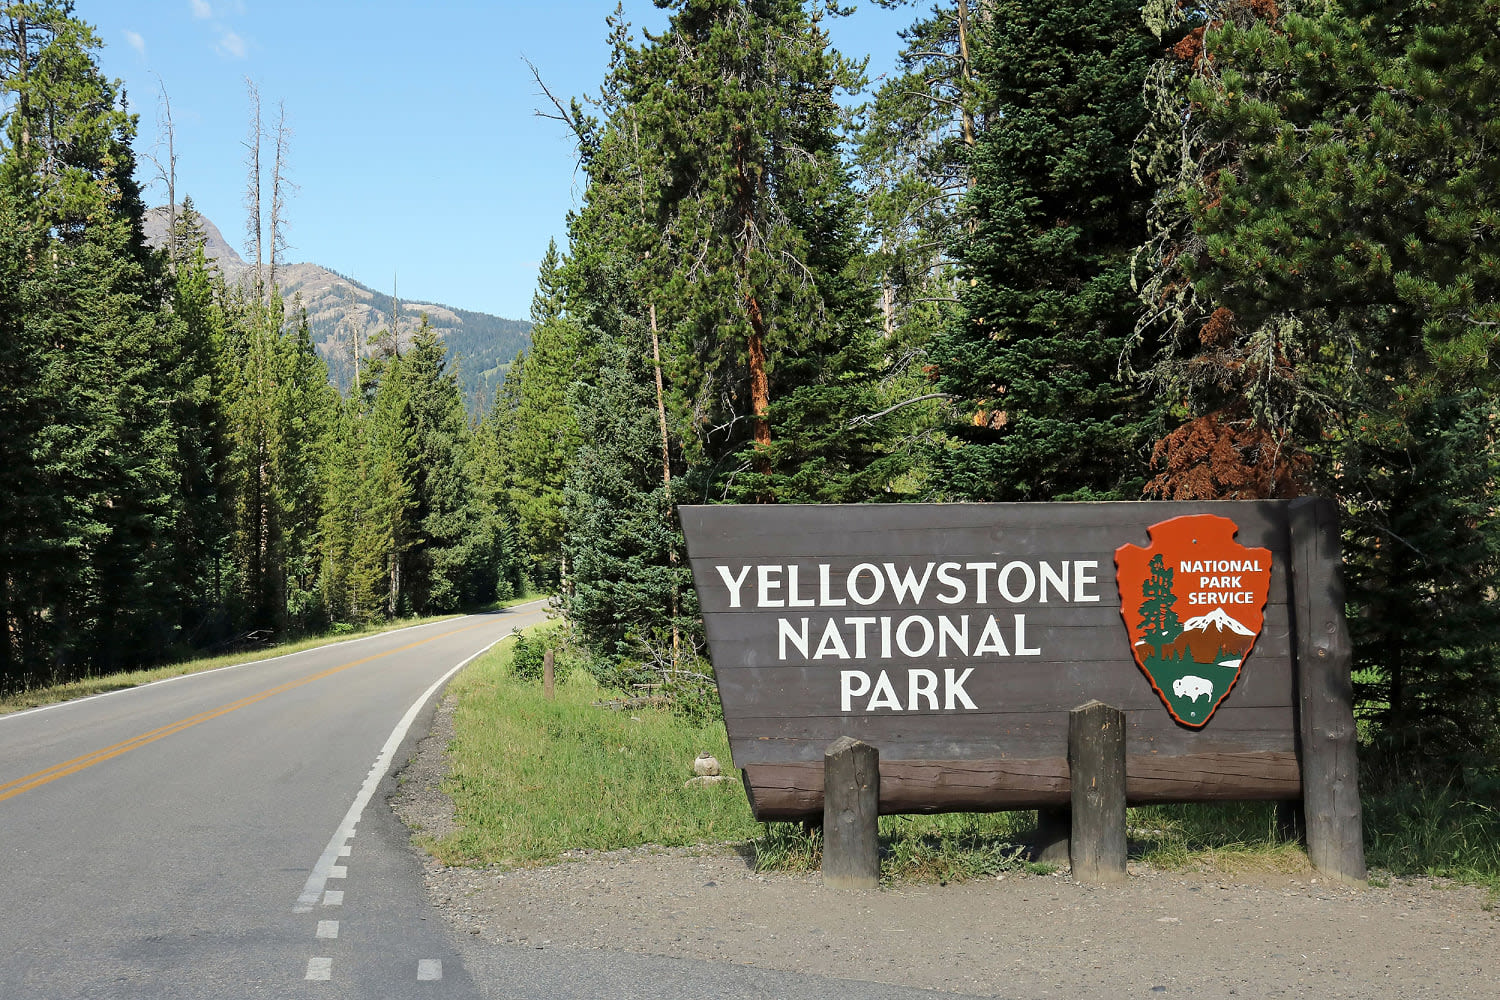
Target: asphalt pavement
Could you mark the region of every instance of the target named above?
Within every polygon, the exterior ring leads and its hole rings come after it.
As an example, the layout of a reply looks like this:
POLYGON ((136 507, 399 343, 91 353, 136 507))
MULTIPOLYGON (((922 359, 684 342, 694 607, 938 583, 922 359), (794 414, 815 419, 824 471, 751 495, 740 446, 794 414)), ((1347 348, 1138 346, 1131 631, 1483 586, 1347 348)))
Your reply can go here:
POLYGON ((477 996, 475 988, 422 896, 420 879, 399 838, 361 835, 361 823, 392 819, 378 788, 405 741, 421 732, 438 684, 461 664, 512 631, 545 619, 542 603, 434 623, 0 718, 0 998, 173 998, 477 996))
POLYGON ((0 1000, 289 998, 495 1000, 590 998, 791 997, 878 1000, 927 994, 874 984, 616 952, 572 952, 503 947, 453 935, 426 898, 419 864, 388 804, 394 773, 429 726, 439 689, 458 668, 516 628, 544 621, 544 604, 427 624, 0 718, 0 1000))

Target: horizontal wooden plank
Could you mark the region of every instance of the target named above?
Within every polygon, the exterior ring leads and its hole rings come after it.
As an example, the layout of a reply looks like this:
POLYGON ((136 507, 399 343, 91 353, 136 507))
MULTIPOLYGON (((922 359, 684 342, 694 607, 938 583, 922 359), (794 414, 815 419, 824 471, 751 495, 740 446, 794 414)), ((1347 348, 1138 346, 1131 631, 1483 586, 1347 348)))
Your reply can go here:
MULTIPOLYGON (((888 814, 1045 808, 1069 804, 1070 790, 1066 756, 1023 760, 967 761, 887 761, 883 756, 880 765, 880 812, 888 814)), ((1295 754, 1282 752, 1141 758, 1127 754, 1127 801, 1132 805, 1187 801, 1289 800, 1301 797, 1301 786, 1295 754)), ((823 784, 822 763, 750 765, 743 772, 755 817, 761 821, 788 820, 821 815, 823 784)))
POLYGON ((1104 551, 1112 561, 1113 549, 1126 543, 1149 545, 1148 526, 1184 514, 1211 513, 1232 518, 1241 529, 1236 541, 1247 546, 1268 546, 1278 553, 1287 551, 1284 501, 1225 501, 1196 503, 1140 502, 1024 504, 711 505, 679 507, 691 559, 752 559, 766 563, 777 555, 892 556, 903 553, 931 558, 980 553, 1022 556, 1049 551, 1066 552, 1104 551))
MULTIPOLYGON (((1006 656, 990 650, 975 656, 990 616, 969 614, 966 626, 961 616, 950 615, 946 627, 932 614, 923 615, 934 636, 926 656, 907 657, 898 641, 904 637, 907 649, 918 651, 927 643, 925 626, 914 622, 900 635, 906 616, 890 616, 890 659, 884 659, 883 622, 847 624, 843 616, 809 615, 786 616, 794 638, 784 638, 778 621, 739 615, 708 616, 704 621, 713 661, 721 679, 736 671, 803 665, 825 670, 968 666, 1022 666, 1039 664, 1100 663, 1133 664, 1126 627, 1117 610, 1095 608, 1086 610, 1047 609, 1023 612, 1025 646, 1040 653, 1020 656, 1017 613, 1005 612, 994 615, 1006 656), (947 629, 962 631, 967 627, 968 655, 962 642, 949 638, 947 629), (805 618, 808 656, 804 659, 798 647, 805 618), (823 644, 830 619, 838 638, 823 644), (858 657, 861 633, 866 656, 858 657), (840 644, 849 657, 839 656, 840 644)), ((1290 666, 1294 647, 1288 606, 1267 607, 1266 619, 1248 661, 1268 670, 1274 661, 1290 666)))
MULTIPOLYGON (((1067 711, 955 716, 931 715, 851 719, 798 717, 728 721, 732 758, 736 766, 819 760, 825 746, 842 736, 850 736, 877 747, 886 760, 923 760, 1025 759, 1067 753, 1067 711)), ((1238 708, 1225 704, 1204 729, 1192 730, 1175 723, 1160 705, 1148 709, 1127 711, 1127 737, 1131 754, 1171 756, 1212 752, 1294 751, 1296 744, 1296 720, 1292 708, 1238 708)))
MULTIPOLYGON (((843 557, 781 557, 775 564, 703 559, 690 561, 701 610, 707 616, 770 617, 931 613, 980 614, 1028 613, 1066 609, 1081 612, 1108 610, 1119 615, 1120 600, 1112 548, 1108 554, 1087 553, 1098 567, 1087 570, 1081 592, 1073 555, 1045 559, 1051 568, 1046 573, 1032 560, 1020 560, 1026 569, 1014 568, 1005 576, 1003 588, 997 577, 1011 560, 965 558, 966 562, 998 562, 998 568, 983 571, 983 602, 980 598, 980 573, 976 570, 942 570, 963 587, 944 580, 939 574, 943 562, 918 555, 881 558, 877 563, 843 557), (758 572, 761 565, 770 565, 776 572, 767 576, 767 594, 775 603, 759 607, 758 572), (863 604, 850 595, 849 575, 857 566, 874 567, 859 570, 853 586, 863 604), (827 594, 822 580, 824 564, 828 566, 827 594), (727 571, 734 586, 725 583, 719 567, 727 571), (899 593, 891 581, 893 575, 904 587, 899 593), (920 598, 909 584, 920 585, 920 598), (878 590, 873 571, 880 571, 878 590)), ((1287 605, 1290 594, 1287 557, 1273 550, 1267 605, 1287 605)), ((1177 609, 1184 620, 1199 612, 1184 603, 1177 609)))
MULTIPOLYGON (((887 718, 929 713, 954 719, 994 712, 1028 712, 1071 708, 1096 698, 1126 710, 1162 707, 1145 674, 1131 661, 1117 660, 1090 664, 1054 664, 1012 661, 968 667, 934 664, 929 668, 937 679, 934 700, 912 694, 913 683, 920 687, 929 679, 918 675, 914 682, 907 668, 889 665, 867 672, 875 686, 882 668, 903 710, 881 707, 869 712, 870 695, 850 697, 848 711, 843 711, 842 673, 848 666, 793 666, 718 671, 718 683, 726 719, 733 720, 750 717, 817 716, 852 719, 864 717, 887 718), (950 670, 976 708, 968 710, 955 695, 951 711, 944 691, 950 670)), ((1224 705, 1244 707, 1289 706, 1297 704, 1289 663, 1251 654, 1224 705)))

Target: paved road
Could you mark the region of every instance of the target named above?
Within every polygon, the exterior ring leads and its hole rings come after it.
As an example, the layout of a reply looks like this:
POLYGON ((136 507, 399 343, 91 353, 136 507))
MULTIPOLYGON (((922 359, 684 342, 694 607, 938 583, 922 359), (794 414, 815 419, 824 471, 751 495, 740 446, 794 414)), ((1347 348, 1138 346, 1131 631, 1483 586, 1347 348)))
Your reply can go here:
POLYGON ((399 838, 356 835, 358 821, 391 822, 377 786, 405 731, 432 702, 431 690, 458 665, 518 627, 544 620, 540 603, 500 612, 444 621, 0 719, 0 997, 214 998, 361 997, 476 995, 474 988, 425 902, 399 838))
POLYGON ((457 667, 516 628, 544 620, 541 604, 441 622, 0 718, 0 1000, 287 998, 497 1000, 585 998, 895 998, 918 993, 874 984, 617 953, 541 951, 454 939, 425 897, 419 865, 388 805, 392 772, 428 727, 437 689, 457 667))

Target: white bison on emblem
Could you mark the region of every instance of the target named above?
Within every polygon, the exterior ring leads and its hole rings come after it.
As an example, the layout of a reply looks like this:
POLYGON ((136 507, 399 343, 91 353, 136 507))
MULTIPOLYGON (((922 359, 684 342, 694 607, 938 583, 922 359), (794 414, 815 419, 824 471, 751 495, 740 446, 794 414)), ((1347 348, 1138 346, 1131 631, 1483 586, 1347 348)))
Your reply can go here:
POLYGON ((1205 695, 1212 699, 1214 690, 1212 682, 1207 679, 1193 675, 1186 675, 1173 681, 1173 692, 1178 697, 1190 697, 1195 704, 1200 696, 1205 695))

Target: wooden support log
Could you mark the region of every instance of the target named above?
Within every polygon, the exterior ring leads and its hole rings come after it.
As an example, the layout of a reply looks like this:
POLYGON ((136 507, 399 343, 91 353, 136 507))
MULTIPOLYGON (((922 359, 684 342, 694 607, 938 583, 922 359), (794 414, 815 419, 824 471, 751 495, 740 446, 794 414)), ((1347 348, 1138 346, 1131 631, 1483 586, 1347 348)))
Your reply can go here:
POLYGON ((823 845, 822 871, 825 885, 839 889, 877 888, 879 884, 878 808, 879 790, 879 751, 874 747, 849 737, 842 737, 827 747, 824 760, 823 845))
POLYGON ((1126 748, 1123 712, 1096 700, 1071 710, 1069 728, 1069 759, 1072 802, 1070 852, 1073 876, 1076 880, 1100 883, 1126 881, 1126 748))
POLYGON ((1337 512, 1332 502, 1322 498, 1306 498, 1289 503, 1291 573, 1302 768, 1303 808, 1309 859, 1319 871, 1340 881, 1362 882, 1366 877, 1363 847, 1351 671, 1352 650, 1344 614, 1345 597, 1341 574, 1341 547, 1337 512))
POLYGON ((544 651, 543 666, 543 676, 544 696, 549 701, 555 699, 555 682, 554 651, 550 648, 544 651))
POLYGON ((1046 864, 1061 865, 1069 862, 1071 827, 1071 819, 1070 810, 1066 808, 1039 808, 1037 814, 1037 828, 1034 856, 1035 861, 1046 864))

